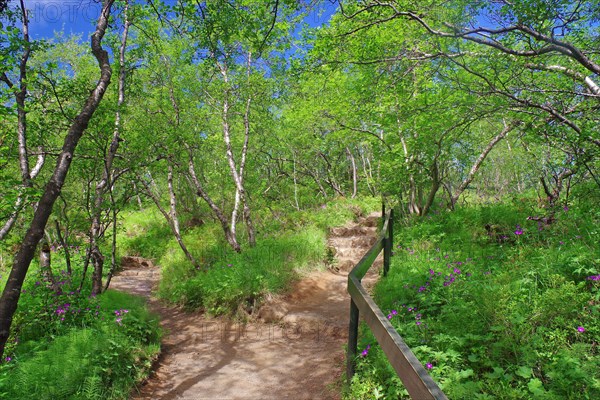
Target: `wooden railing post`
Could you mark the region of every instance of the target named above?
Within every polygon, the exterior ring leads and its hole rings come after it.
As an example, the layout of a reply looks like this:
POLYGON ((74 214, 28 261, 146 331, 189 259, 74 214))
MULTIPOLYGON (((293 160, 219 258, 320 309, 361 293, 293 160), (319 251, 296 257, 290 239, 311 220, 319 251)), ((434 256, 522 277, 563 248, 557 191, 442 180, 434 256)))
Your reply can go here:
POLYGON ((383 277, 387 277, 389 271, 392 253, 393 243, 393 208, 390 208, 390 215, 387 232, 384 245, 384 264, 383 277))
POLYGON ((349 332, 347 354, 347 370, 346 374, 347 378, 347 381, 349 384, 355 371, 356 359, 357 355, 358 333, 359 314, 359 310, 354 301, 351 298, 350 313, 349 332))

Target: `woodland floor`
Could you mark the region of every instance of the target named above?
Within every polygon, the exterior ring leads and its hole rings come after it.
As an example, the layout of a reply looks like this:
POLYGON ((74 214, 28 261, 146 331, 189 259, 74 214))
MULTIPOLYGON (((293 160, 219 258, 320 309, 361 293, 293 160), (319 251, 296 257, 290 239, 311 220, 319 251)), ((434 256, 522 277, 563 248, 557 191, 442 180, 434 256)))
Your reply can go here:
MULTIPOLYGON (((295 284, 289 293, 269 299, 263 307, 255 313, 247 323, 236 322, 226 318, 210 318, 201 313, 190 313, 162 303, 152 295, 160 279, 160 269, 147 260, 131 257, 124 258, 123 271, 113 278, 111 288, 147 297, 151 309, 160 315, 161 325, 165 331, 162 344, 162 353, 149 380, 132 395, 133 399, 313 399, 339 399, 345 370, 344 346, 348 332, 349 296, 346 291, 347 273, 361 258, 376 239, 378 214, 372 214, 344 227, 331 229, 328 245, 334 249, 337 263, 331 270, 311 272, 295 284)), ((372 273, 363 280, 368 285, 376 281, 382 260, 377 260, 372 273)))

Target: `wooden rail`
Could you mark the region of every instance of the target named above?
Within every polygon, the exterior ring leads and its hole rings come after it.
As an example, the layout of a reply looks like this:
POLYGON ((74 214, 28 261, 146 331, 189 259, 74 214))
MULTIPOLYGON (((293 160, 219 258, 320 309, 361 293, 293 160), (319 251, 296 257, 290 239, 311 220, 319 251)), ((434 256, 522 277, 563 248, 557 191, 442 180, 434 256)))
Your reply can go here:
POLYGON ((363 313, 363 318, 370 328, 382 349, 412 398, 417 399, 448 399, 412 352, 362 285, 361 281, 381 251, 384 250, 384 276, 388 276, 393 240, 393 208, 386 214, 384 205, 382 209, 383 227, 375 243, 350 273, 348 277, 348 291, 351 297, 349 332, 347 355, 347 377, 349 382, 354 374, 357 354, 359 313, 363 313))

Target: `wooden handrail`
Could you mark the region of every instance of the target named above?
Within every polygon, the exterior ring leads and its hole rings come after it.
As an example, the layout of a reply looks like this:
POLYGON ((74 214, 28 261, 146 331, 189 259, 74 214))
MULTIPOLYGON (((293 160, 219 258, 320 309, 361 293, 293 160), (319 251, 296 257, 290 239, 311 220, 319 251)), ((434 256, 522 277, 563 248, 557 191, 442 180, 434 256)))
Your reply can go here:
POLYGON ((384 223, 377 240, 349 274, 348 279, 348 291, 351 297, 349 333, 347 356, 347 377, 349 382, 354 374, 357 351, 359 312, 363 314, 363 318, 370 328, 382 349, 412 398, 421 400, 430 399, 442 400, 447 398, 422 365, 362 285, 361 281, 381 251, 384 250, 384 277, 389 269, 393 239, 393 209, 386 213, 382 206, 382 216, 384 223))

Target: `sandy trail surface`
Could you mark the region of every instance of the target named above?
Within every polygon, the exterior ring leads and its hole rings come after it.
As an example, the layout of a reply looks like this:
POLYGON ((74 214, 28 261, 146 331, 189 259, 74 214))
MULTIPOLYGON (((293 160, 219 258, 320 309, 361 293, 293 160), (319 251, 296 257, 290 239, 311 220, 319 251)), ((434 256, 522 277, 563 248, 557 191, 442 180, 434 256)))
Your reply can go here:
MULTIPOLYGON (((255 320, 246 324, 223 318, 210 318, 203 314, 185 312, 178 308, 165 305, 154 297, 153 293, 160 279, 160 269, 147 260, 133 257, 124 258, 123 269, 112 281, 111 288, 147 297, 150 308, 160 316, 165 335, 162 344, 162 351, 152 377, 132 395, 132 399, 187 399, 191 400, 212 399, 339 399, 345 366, 344 345, 347 339, 349 304, 349 297, 346 291, 347 273, 360 259, 376 239, 378 214, 370 214, 347 226, 332 229, 329 240, 329 245, 336 258, 336 264, 327 271, 315 271, 298 281, 288 294, 273 298, 257 312, 255 320)), ((368 282, 377 280, 377 271, 363 279, 368 282)), ((381 260, 377 260, 375 270, 380 269, 381 260)))

